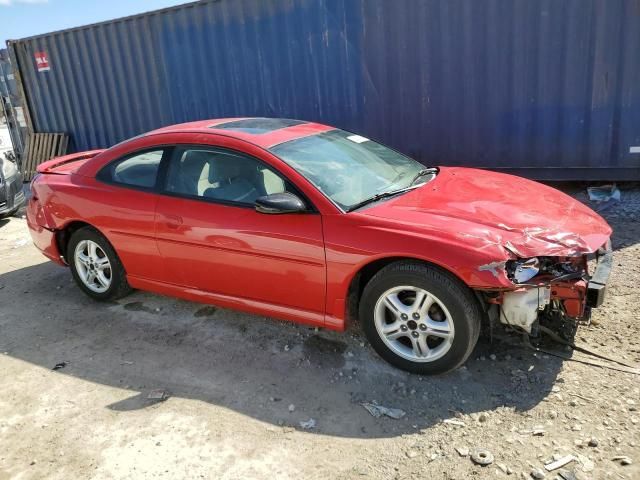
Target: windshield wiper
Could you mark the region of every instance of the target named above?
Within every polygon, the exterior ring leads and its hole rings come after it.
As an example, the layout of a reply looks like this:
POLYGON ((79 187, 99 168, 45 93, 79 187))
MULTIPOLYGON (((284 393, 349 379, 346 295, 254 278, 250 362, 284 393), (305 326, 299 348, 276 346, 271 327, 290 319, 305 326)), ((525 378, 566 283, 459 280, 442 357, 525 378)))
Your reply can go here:
POLYGON ((346 211, 349 212, 356 210, 364 206, 375 202, 379 200, 397 195, 416 188, 423 184, 415 185, 413 184, 420 178, 428 174, 434 174, 438 173, 438 169, 434 167, 430 168, 422 169, 417 173, 407 187, 399 189, 378 193, 348 208, 346 211))
POLYGON ((422 169, 416 174, 412 180, 409 185, 413 185, 417 180, 426 175, 431 174, 436 174, 439 170, 436 168, 431 167, 431 168, 422 169))
POLYGON ((357 203, 346 210, 347 212, 351 212, 364 206, 378 201, 382 199, 391 197, 408 191, 416 188, 420 185, 413 185, 400 189, 394 190, 378 193, 362 201, 357 203))

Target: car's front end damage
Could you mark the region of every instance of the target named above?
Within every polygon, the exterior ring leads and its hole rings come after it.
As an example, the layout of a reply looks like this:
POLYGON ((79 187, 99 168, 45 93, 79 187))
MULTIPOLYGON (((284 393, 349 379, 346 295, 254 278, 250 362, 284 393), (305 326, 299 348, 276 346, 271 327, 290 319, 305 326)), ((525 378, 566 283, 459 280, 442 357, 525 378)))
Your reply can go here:
POLYGON ((497 275, 505 277, 513 284, 513 288, 489 289, 479 291, 487 305, 487 312, 491 320, 532 336, 538 336, 540 326, 545 325, 564 335, 570 335, 580 323, 589 323, 591 316, 591 309, 599 307, 603 303, 606 291, 606 285, 612 266, 612 254, 611 243, 609 239, 593 252, 574 252, 570 255, 519 257, 512 251, 514 258, 503 262, 497 262, 491 266, 483 265, 478 269, 490 268, 497 275))
POLYGON ((425 249, 433 255, 448 250, 448 246, 457 247, 454 253, 442 259, 434 256, 434 261, 451 269, 479 294, 491 320, 535 336, 541 323, 548 322, 559 328, 568 328, 589 321, 591 310, 602 303, 611 266, 611 228, 601 216, 577 200, 551 187, 510 175, 464 168, 442 167, 437 177, 424 188, 396 200, 386 216, 404 218, 408 226, 422 222, 425 238, 438 238, 440 246, 426 245, 425 249))
POLYGON ((492 322, 535 336, 545 322, 568 333, 579 323, 589 321, 591 310, 602 303, 611 266, 611 228, 601 216, 577 200, 551 187, 514 176, 488 171, 454 167, 440 167, 438 175, 424 187, 368 209, 366 215, 390 221, 389 229, 402 230, 403 238, 420 237, 419 249, 425 260, 448 269, 475 291, 492 322))

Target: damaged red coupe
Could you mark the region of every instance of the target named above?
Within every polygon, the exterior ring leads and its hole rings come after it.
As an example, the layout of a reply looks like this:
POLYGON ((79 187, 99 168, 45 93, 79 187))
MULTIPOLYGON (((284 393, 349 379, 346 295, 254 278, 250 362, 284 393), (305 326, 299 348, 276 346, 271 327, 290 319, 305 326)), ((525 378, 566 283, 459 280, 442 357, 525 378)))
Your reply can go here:
POLYGON ((106 149, 69 155, 42 164, 32 182, 27 219, 35 245, 51 260, 69 267, 80 289, 96 300, 114 300, 135 288, 336 330, 344 330, 349 319, 356 317, 375 350, 393 365, 416 373, 442 373, 463 364, 475 346, 484 320, 535 335, 541 324, 556 319, 573 324, 589 318, 590 309, 602 303, 611 262, 610 227, 601 217, 577 201, 549 187, 514 176, 473 169, 443 167, 425 168, 422 164, 365 137, 320 124, 284 119, 245 118, 201 121, 162 128, 106 149), (589 272, 588 259, 597 258, 597 266, 589 272))

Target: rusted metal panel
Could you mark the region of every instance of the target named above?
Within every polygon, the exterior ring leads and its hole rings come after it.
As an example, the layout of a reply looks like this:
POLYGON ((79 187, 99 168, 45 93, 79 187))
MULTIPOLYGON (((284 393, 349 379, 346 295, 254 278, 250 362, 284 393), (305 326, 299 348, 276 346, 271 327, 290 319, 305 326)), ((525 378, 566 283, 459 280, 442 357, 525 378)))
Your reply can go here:
POLYGON ((267 0, 208 0, 13 42, 36 131, 69 131, 72 151, 105 147, 145 131, 168 124, 206 118, 241 116, 273 116, 305 119, 332 124, 380 140, 428 164, 466 165, 511 171, 536 178, 640 180, 640 153, 633 153, 640 142, 640 30, 636 26, 640 13, 639 0, 541 0, 536 2, 505 0, 267 0), (44 51, 50 70, 39 72, 34 58, 44 51))

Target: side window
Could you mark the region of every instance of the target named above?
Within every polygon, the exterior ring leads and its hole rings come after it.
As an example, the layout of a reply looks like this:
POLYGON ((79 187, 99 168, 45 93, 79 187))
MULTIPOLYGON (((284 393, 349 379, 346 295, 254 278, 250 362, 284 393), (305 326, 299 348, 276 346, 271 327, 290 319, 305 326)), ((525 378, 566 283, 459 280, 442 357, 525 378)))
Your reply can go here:
POLYGON ((159 168, 164 151, 163 149, 147 151, 133 155, 113 163, 100 173, 100 178, 107 181, 136 187, 151 188, 155 186, 159 168))
POLYGON ((253 158, 238 154, 221 150, 189 148, 177 151, 169 166, 166 187, 167 191, 193 197, 198 197, 252 205, 258 197, 275 193, 281 193, 287 191, 286 182, 276 173, 268 167, 253 158))

